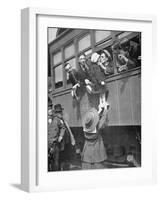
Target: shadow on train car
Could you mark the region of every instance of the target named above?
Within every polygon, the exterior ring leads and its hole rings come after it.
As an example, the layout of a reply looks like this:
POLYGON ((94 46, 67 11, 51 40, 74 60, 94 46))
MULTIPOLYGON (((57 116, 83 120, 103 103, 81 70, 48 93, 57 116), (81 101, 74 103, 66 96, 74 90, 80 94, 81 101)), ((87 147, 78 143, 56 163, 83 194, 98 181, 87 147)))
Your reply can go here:
MULTIPOLYGON (((127 159, 128 155, 132 155, 135 159, 135 162, 138 163, 138 166, 141 166, 141 148, 140 139, 141 127, 139 126, 109 126, 102 130, 102 135, 107 155, 107 159, 105 163, 105 168, 117 168, 132 167, 136 167, 135 163, 131 162, 130 163, 127 159)), ((84 143, 84 138, 83 131, 82 127, 71 127, 71 129, 76 140, 77 147, 78 145, 80 149, 82 151, 84 143)), ((71 154, 71 169, 76 170, 81 169, 81 157, 80 155, 75 153, 72 149, 71 154)))

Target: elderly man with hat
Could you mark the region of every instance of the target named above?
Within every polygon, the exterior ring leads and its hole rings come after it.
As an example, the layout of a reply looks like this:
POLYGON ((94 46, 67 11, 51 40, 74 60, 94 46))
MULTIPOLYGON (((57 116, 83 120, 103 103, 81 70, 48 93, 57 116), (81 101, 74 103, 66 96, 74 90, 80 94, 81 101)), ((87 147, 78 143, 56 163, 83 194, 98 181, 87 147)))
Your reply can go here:
POLYGON ((104 162, 107 158, 106 152, 101 134, 101 131, 108 122, 107 114, 108 110, 108 104, 104 104, 102 108, 99 113, 95 108, 90 109, 85 115, 82 121, 83 129, 84 133, 85 141, 83 149, 81 156, 82 165, 82 169, 100 169, 104 168, 104 162))
POLYGON ((52 122, 49 128, 48 135, 48 154, 50 158, 51 162, 49 167, 48 165, 49 171, 55 171, 64 170, 64 166, 68 163, 69 165, 69 159, 71 143, 74 147, 75 143, 75 140, 73 135, 70 129, 68 124, 63 117, 63 109, 61 105, 62 104, 56 104, 54 107, 54 111, 53 118, 52 122))

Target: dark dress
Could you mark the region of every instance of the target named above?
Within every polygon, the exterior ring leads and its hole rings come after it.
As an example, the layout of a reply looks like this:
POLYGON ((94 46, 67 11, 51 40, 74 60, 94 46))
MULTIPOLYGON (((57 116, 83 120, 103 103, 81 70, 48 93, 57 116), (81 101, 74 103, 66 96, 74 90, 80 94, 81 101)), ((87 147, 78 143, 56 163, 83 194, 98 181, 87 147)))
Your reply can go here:
POLYGON ((68 73, 69 75, 69 79, 73 86, 78 83, 79 83, 79 81, 78 72, 74 69, 73 69, 68 73))

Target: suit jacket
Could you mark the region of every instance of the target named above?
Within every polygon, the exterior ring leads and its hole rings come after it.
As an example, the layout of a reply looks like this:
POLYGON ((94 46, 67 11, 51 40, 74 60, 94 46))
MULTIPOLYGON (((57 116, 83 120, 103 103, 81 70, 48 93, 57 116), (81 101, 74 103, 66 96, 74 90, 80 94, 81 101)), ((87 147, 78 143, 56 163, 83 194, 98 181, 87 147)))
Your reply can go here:
POLYGON ((90 75, 89 69, 85 69, 82 65, 79 64, 78 71, 79 76, 79 80, 81 84, 85 85, 85 79, 89 79, 89 73, 90 75))
POLYGON ((71 69, 73 70, 69 72, 69 79, 71 82, 73 86, 78 83, 80 83, 79 76, 78 70, 77 72, 75 69, 71 69))

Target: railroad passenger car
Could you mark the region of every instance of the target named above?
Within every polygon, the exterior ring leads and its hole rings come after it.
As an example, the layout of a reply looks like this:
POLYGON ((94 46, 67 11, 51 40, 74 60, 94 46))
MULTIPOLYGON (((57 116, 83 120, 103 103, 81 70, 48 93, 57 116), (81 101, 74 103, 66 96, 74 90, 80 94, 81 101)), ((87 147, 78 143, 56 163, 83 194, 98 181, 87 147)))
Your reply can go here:
POLYGON ((67 119, 76 139, 78 139, 81 145, 83 145, 83 138, 81 121, 84 114, 89 108, 98 106, 99 95, 89 95, 86 91, 82 92, 82 99, 78 102, 72 98, 70 91, 72 86, 68 78, 68 74, 64 71, 63 67, 66 62, 70 63, 74 68, 78 68, 78 58, 81 53, 85 53, 89 58, 93 52, 99 52, 103 49, 108 49, 113 58, 114 64, 114 73, 106 78, 106 84, 109 92, 108 95, 108 100, 110 107, 108 114, 109 124, 103 131, 103 137, 108 157, 108 162, 111 163, 111 167, 116 167, 127 163, 127 157, 128 153, 132 153, 135 157, 137 161, 141 164, 141 58, 141 33, 137 32, 110 30, 70 29, 66 28, 58 28, 56 37, 48 46, 49 59, 48 68, 48 73, 51 78, 52 88, 52 93, 51 97, 53 104, 61 103, 64 108, 64 112, 67 119), (133 43, 138 44, 139 58, 139 64, 134 68, 118 74, 115 64, 115 57, 112 52, 111 47, 115 41, 120 41, 124 38, 128 38, 133 43))

